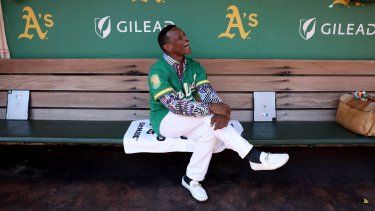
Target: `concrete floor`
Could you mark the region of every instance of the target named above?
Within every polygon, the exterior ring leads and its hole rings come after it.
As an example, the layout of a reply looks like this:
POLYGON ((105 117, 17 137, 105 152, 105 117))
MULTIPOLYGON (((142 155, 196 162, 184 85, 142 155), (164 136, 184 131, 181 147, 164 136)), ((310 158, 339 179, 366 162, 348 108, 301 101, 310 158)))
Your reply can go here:
POLYGON ((375 147, 299 148, 269 148, 265 149, 274 152, 286 151, 290 153, 291 159, 288 164, 279 170, 267 172, 254 172, 249 169, 248 163, 229 150, 214 155, 206 179, 203 184, 210 198, 204 203, 195 201, 179 183, 190 157, 190 153, 148 154, 125 155, 121 147, 75 146, 14 146, 0 145, 0 210, 21 210, 25 209, 40 210, 60 209, 77 210, 122 210, 126 209, 199 210, 344 210, 375 210, 375 147), (364 203, 364 199, 368 200, 368 204, 364 203))

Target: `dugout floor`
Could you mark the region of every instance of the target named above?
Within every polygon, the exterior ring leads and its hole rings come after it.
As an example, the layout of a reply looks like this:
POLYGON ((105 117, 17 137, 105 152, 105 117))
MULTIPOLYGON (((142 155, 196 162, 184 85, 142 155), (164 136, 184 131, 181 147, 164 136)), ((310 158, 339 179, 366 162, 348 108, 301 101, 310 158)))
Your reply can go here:
POLYGON ((337 210, 375 210, 375 147, 313 148, 266 148, 271 151, 287 151, 292 158, 287 165, 281 169, 269 172, 254 172, 249 169, 249 164, 228 150, 214 155, 207 177, 203 184, 209 194, 209 201, 201 203, 193 200, 189 193, 179 183, 190 157, 190 153, 150 154, 125 155, 121 147, 73 146, 14 146, 0 145, 0 210, 11 210, 30 209, 37 210, 66 209, 95 210, 154 209, 171 210, 286 210, 337 210), (363 203, 366 198, 368 203, 363 203))

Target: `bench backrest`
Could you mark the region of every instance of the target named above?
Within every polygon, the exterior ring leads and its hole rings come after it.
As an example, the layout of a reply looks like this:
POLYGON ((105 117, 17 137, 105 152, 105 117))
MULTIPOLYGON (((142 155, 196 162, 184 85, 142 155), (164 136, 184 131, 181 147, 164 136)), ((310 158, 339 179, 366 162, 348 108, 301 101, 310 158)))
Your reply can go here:
MULTIPOLYGON (((31 90, 30 113, 30 119, 85 120, 128 120, 148 118, 149 109, 147 79, 148 70, 156 59, 12 59, 10 60, 0 60, 0 118, 4 119, 6 110, 7 90, 31 90)), ((375 91, 375 62, 371 60, 265 60, 243 59, 200 59, 201 64, 206 68, 209 79, 226 103, 232 107, 233 113, 233 118, 244 121, 252 121, 253 91, 276 91, 277 119, 281 121, 299 120, 312 121, 328 121, 334 119, 339 97, 344 93, 357 90, 375 91)))

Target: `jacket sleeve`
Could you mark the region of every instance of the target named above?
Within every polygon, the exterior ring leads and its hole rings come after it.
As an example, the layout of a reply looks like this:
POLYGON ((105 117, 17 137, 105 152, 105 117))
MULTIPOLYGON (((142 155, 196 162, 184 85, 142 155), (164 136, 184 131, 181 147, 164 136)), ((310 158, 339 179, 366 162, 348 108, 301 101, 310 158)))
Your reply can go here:
POLYGON ((208 82, 197 87, 197 91, 199 96, 202 101, 202 102, 209 103, 218 103, 223 102, 221 98, 218 96, 216 91, 208 82))
POLYGON ((188 116, 205 116, 209 114, 210 114, 209 105, 208 103, 202 102, 196 102, 195 100, 181 99, 179 98, 177 93, 175 92, 170 92, 166 94, 165 94, 159 98, 160 102, 165 106, 173 113, 188 116))

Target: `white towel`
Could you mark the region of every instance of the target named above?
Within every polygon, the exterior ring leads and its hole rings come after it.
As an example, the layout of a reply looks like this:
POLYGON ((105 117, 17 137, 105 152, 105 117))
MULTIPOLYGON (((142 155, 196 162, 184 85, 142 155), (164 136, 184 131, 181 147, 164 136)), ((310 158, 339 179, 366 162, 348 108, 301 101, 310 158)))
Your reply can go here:
MULTIPOLYGON (((188 139, 184 137, 176 138, 158 138, 152 129, 150 124, 150 120, 137 120, 132 122, 125 134, 123 140, 124 149, 126 154, 147 152, 152 153, 180 152, 193 152, 194 146, 194 141, 188 139)), ((231 120, 229 123, 230 126, 234 127, 236 131, 240 134, 243 132, 243 128, 239 122, 235 120, 231 120)), ((218 142, 214 152, 217 153, 222 151, 226 148, 223 142, 218 142)))

